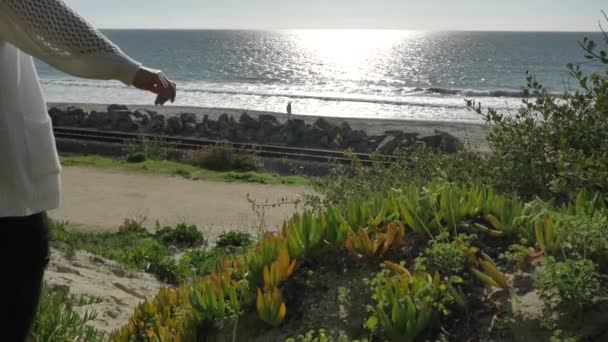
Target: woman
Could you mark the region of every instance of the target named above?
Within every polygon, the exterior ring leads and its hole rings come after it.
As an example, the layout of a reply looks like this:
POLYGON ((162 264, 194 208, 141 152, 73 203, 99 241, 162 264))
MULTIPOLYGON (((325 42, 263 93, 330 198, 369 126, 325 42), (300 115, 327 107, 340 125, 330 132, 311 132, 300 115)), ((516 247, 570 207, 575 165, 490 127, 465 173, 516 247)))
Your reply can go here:
POLYGON ((60 169, 51 124, 33 61, 33 56, 69 74, 79 77, 97 79, 113 79, 157 94, 155 104, 160 105, 175 100, 176 88, 161 72, 143 67, 129 57, 60 0, 0 0, 0 237, 0 260, 3 264, 2 273, 3 292, 0 322, 0 341, 25 341, 36 311, 44 269, 48 259, 48 240, 44 212, 59 207, 60 169))

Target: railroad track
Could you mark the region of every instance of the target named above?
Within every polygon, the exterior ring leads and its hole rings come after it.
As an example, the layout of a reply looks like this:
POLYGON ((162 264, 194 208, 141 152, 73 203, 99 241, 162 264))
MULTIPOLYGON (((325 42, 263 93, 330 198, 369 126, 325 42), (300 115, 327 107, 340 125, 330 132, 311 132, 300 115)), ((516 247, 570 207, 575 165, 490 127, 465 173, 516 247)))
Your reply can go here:
MULTIPOLYGON (((54 127, 54 133, 56 138, 64 138, 85 141, 109 143, 122 144, 126 144, 138 139, 145 138, 164 142, 172 148, 180 150, 193 150, 225 144, 231 145, 233 149, 242 152, 253 153, 261 157, 272 158, 281 158, 297 160, 321 162, 329 162, 334 161, 340 163, 348 164, 352 162, 351 156, 357 156, 362 163, 367 165, 372 164, 372 160, 371 155, 367 154, 357 153, 347 154, 346 152, 329 150, 300 148, 271 145, 267 145, 246 143, 237 143, 206 139, 169 136, 138 133, 130 133, 111 131, 100 131, 92 129, 65 127, 54 127)), ((395 158, 386 156, 390 159, 395 158)))

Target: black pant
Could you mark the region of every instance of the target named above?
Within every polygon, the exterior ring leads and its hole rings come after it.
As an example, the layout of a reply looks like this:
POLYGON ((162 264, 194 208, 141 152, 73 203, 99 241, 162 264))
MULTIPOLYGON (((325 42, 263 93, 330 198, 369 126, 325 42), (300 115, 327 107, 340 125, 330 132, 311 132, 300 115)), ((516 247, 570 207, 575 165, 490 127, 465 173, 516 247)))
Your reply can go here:
POLYGON ((44 270, 49 260, 49 250, 48 229, 45 214, 37 214, 26 217, 16 217, 0 218, 0 261, 2 265, 0 270, 3 293, 0 297, 0 341, 22 342, 27 339, 31 326, 36 314, 41 289, 44 270))

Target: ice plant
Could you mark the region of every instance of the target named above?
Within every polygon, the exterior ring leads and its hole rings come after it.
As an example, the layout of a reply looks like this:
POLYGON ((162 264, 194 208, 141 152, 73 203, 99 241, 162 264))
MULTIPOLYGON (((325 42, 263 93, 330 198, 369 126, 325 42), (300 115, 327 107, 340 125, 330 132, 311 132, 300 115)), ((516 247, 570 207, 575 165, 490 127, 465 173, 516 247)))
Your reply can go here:
POLYGON ((264 290, 258 289, 256 305, 259 316, 263 321, 274 327, 276 327, 282 323, 286 315, 286 307, 281 293, 279 289, 275 287, 275 288, 264 290))

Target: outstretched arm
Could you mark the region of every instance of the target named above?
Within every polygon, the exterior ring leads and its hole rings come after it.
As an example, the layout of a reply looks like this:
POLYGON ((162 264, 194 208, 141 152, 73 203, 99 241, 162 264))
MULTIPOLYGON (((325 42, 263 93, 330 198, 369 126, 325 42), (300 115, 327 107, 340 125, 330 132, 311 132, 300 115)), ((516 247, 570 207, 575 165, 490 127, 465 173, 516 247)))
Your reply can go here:
POLYGON ((114 79, 158 94, 156 104, 162 104, 169 100, 175 100, 175 85, 171 82, 159 71, 142 67, 139 63, 129 57, 61 0, 0 0, 0 31, 3 39, 11 43, 23 51, 67 73, 78 77, 96 79, 114 79))

